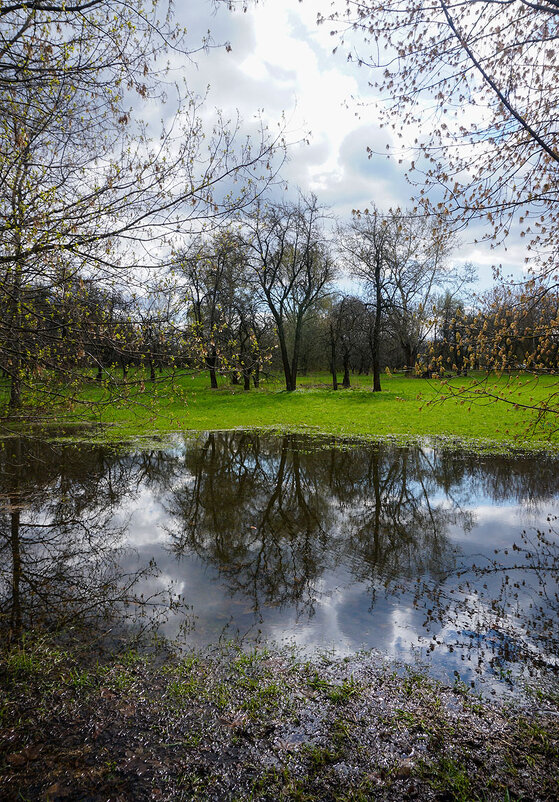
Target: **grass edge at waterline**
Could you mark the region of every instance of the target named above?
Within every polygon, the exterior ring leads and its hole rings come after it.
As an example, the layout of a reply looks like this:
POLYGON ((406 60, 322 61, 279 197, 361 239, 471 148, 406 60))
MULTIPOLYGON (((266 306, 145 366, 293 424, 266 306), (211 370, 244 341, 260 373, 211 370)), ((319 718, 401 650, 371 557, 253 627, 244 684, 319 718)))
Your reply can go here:
POLYGON ((526 374, 493 377, 481 387, 479 377, 453 379, 449 386, 433 380, 397 375, 384 375, 382 393, 372 393, 371 376, 352 376, 353 387, 334 391, 328 383, 328 374, 312 374, 300 378, 298 389, 290 394, 284 390, 278 377, 263 382, 261 388, 247 392, 221 377, 219 390, 210 390, 206 374, 177 376, 171 381, 133 381, 122 387, 117 398, 107 388, 92 382, 84 386, 79 404, 47 408, 27 407, 3 419, 4 428, 19 429, 33 419, 43 424, 67 424, 72 422, 99 426, 95 438, 119 440, 183 431, 250 429, 273 431, 302 431, 344 438, 382 439, 389 437, 405 443, 425 437, 465 444, 480 443, 483 450, 505 444, 518 449, 559 448, 559 434, 555 430, 556 413, 551 412, 537 423, 538 411, 556 389, 557 376, 535 378, 526 374), (456 394, 450 397, 449 388, 456 394))

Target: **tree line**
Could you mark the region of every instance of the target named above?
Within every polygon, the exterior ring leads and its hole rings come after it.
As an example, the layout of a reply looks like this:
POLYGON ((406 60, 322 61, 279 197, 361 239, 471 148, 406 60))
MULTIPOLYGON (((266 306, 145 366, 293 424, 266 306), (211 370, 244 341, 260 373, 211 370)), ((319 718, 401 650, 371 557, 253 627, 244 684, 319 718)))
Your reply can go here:
POLYGON ((250 139, 240 139, 241 122, 216 115, 208 129, 204 98, 176 86, 165 65, 171 53, 190 59, 210 41, 192 42, 156 2, 148 8, 115 0, 77 0, 72 4, 24 0, 0 6, 0 366, 7 388, 7 406, 13 411, 29 400, 80 400, 84 381, 94 380, 120 395, 123 386, 137 385, 188 370, 207 370, 213 388, 221 372, 248 389, 268 370, 282 370, 287 391, 295 390, 301 370, 330 369, 333 387, 351 385, 351 372, 372 372, 374 391, 380 390, 383 370, 404 369, 415 375, 440 376, 476 369, 556 372, 559 316, 554 268, 556 132, 549 120, 555 100, 553 30, 556 6, 546 2, 537 8, 517 0, 502 11, 508 27, 491 15, 491 4, 471 3, 471 12, 445 4, 432 9, 421 3, 409 9, 403 25, 399 1, 381 7, 371 28, 371 8, 350 4, 346 25, 400 52, 402 70, 385 69, 381 88, 394 96, 395 126, 415 125, 420 114, 414 100, 424 93, 433 97, 442 121, 447 95, 462 103, 453 123, 441 122, 420 145, 421 157, 410 169, 423 175, 423 200, 413 211, 368 209, 355 213, 350 222, 336 224, 313 196, 280 202, 274 186, 287 144, 261 124, 250 139), (542 270, 517 286, 501 284, 482 298, 471 296, 471 267, 452 268, 450 259, 456 246, 450 226, 484 216, 498 238, 507 237, 514 218, 519 216, 523 235, 541 252, 542 270), (521 71, 508 88, 497 83, 500 75, 516 63, 530 63, 548 82, 528 85, 521 71), (463 125, 468 102, 479 96, 488 102, 486 128, 463 125), (140 114, 167 94, 166 121, 152 133, 140 114), (445 189, 442 201, 436 204, 428 195, 436 185, 445 189), (480 52, 479 20, 487 24, 480 52), (461 132, 469 147, 462 148, 455 132, 461 132), (524 14, 513 18, 513 6, 524 14))
POLYGON ((384 371, 404 370, 413 376, 441 377, 467 374, 469 370, 557 372, 559 343, 551 336, 557 321, 557 294, 548 290, 543 304, 540 287, 497 288, 481 297, 472 295, 473 268, 467 262, 459 270, 451 261, 454 245, 452 232, 429 219, 398 209, 382 214, 377 208, 354 214, 352 222, 335 224, 315 196, 299 196, 298 201, 259 201, 208 231, 189 236, 185 245, 174 249, 168 265, 127 288, 109 283, 104 287, 77 274, 47 286, 39 282, 22 284, 19 297, 26 312, 20 325, 4 313, 2 323, 5 346, 2 367, 10 387, 9 403, 14 408, 20 403, 22 386, 67 400, 69 385, 78 391, 85 381, 95 381, 118 394, 127 386, 145 387, 145 381, 163 381, 182 372, 207 371, 211 388, 217 388, 220 374, 249 390, 260 385, 263 373, 282 372, 286 390, 296 390, 298 375, 311 370, 330 371, 334 389, 351 387, 351 374, 372 374, 372 389, 379 392, 384 371), (342 279, 352 290, 341 292, 342 279), (18 352, 17 373, 13 357, 18 352))

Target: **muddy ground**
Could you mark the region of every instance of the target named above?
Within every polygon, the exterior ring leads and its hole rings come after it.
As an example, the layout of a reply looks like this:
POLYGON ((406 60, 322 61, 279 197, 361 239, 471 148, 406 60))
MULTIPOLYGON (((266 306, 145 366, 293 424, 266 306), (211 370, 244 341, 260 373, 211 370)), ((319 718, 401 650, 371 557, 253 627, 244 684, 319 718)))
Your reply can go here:
POLYGON ((81 660, 71 649, 63 650, 41 641, 5 650, 1 656, 0 739, 0 799, 5 800, 89 800, 93 802, 157 800, 400 800, 559 800, 559 697, 550 691, 535 692, 514 705, 483 700, 458 682, 454 687, 437 684, 418 670, 395 671, 393 666, 370 656, 334 660, 324 657, 308 662, 286 653, 244 653, 231 647, 218 653, 157 660, 132 651, 93 663, 81 660))

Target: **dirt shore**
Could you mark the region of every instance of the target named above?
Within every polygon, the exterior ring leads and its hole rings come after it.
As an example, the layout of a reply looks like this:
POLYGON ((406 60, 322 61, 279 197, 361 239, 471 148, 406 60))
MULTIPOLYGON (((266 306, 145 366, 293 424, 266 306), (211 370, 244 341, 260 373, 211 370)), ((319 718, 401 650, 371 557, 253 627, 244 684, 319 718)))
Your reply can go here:
POLYGON ((287 653, 258 652, 247 654, 231 647, 218 653, 154 660, 131 651, 93 664, 80 662, 74 652, 40 644, 5 651, 1 657, 0 798, 4 800, 85 800, 109 802, 152 800, 345 800, 536 800, 559 800, 559 695, 540 691, 515 704, 483 700, 459 683, 452 687, 440 685, 414 669, 397 671, 389 663, 367 656, 334 660, 324 657, 307 662, 287 653))

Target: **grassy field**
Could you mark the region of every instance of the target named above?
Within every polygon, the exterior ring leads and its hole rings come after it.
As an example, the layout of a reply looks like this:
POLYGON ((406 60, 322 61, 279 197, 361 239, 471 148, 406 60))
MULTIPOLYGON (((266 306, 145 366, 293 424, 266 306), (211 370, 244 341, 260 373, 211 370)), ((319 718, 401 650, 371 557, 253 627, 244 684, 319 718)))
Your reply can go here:
POLYGON ((371 392, 371 376, 353 376, 351 389, 332 391, 327 374, 315 374, 300 378, 298 391, 290 393, 284 392, 280 376, 263 381, 260 389, 246 392, 222 378, 218 390, 210 390, 207 373, 154 383, 132 384, 126 391, 126 398, 120 402, 92 382, 84 392, 83 399, 92 404, 90 408, 77 407, 74 414, 82 420, 111 425, 110 437, 123 438, 182 430, 249 428, 309 429, 339 436, 385 437, 392 436, 404 438, 434 436, 521 444, 528 440, 535 444, 551 443, 559 444, 559 435, 554 431, 556 414, 548 414, 545 423, 534 428, 535 413, 521 405, 541 404, 557 389, 557 378, 550 376, 537 379, 526 375, 493 377, 484 386, 488 391, 512 403, 476 395, 479 376, 451 380, 457 396, 448 398, 448 388, 437 381, 394 375, 383 376, 381 393, 371 392))

